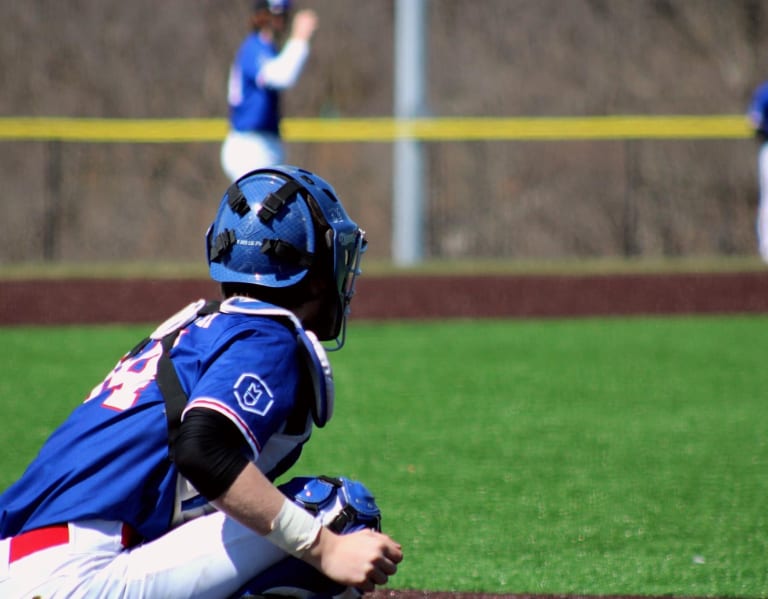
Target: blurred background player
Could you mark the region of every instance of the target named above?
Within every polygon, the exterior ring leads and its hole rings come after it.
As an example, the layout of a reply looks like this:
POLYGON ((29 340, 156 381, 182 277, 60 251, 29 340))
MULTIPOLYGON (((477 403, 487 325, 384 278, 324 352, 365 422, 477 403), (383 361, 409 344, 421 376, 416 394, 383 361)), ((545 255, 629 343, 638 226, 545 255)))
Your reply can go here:
POLYGON ((758 157, 759 195, 756 224, 756 228, 758 244, 758 250, 763 261, 768 263, 768 82, 764 82, 754 91, 748 112, 748 116, 756 138, 759 144, 758 157))
POLYGON ((289 38, 278 53, 278 45, 290 18, 291 0, 255 0, 250 20, 252 30, 240 46, 230 70, 228 83, 229 131, 221 149, 221 161, 224 172, 233 181, 253 169, 285 163, 285 153, 279 129, 280 121, 280 92, 294 85, 299 78, 309 54, 309 42, 317 27, 317 14, 310 10, 299 10, 293 17, 289 38))
POLYGON ((330 184, 313 173, 291 166, 251 172, 228 188, 205 239, 211 279, 220 283, 224 301, 197 301, 184 308, 123 356, 114 369, 50 436, 21 478, 0 496, 0 596, 57 598, 88 597, 224 599, 290 555, 303 561, 343 586, 369 591, 395 573, 402 554, 399 544, 371 528, 339 535, 281 493, 273 482, 296 462, 314 427, 324 427, 334 411, 332 370, 320 340, 344 344, 345 320, 365 242, 364 232, 348 216, 330 184))

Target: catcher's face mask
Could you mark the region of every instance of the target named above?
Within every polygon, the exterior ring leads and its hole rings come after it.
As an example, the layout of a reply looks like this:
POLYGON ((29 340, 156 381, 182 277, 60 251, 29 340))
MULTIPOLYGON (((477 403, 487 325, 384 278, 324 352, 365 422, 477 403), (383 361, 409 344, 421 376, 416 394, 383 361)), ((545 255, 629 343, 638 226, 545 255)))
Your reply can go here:
POLYGON ((339 301, 336 320, 337 321, 335 334, 330 337, 336 341, 336 346, 328 349, 332 351, 338 350, 344 345, 346 333, 346 323, 350 310, 350 304, 355 292, 355 284, 357 276, 361 273, 360 266, 362 255, 367 248, 367 241, 363 230, 356 228, 355 232, 336 234, 335 249, 335 275, 339 301))

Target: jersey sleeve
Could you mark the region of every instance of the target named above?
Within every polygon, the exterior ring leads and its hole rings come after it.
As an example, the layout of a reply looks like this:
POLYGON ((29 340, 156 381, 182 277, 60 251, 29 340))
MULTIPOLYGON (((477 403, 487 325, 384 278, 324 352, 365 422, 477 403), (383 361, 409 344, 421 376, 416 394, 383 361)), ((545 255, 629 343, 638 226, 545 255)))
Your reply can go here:
POLYGON ((258 330, 250 330, 241 332, 218 352, 191 391, 185 414, 191 408, 204 408, 213 410, 229 418, 241 433, 251 449, 254 462, 270 438, 282 430, 286 423, 297 408, 297 392, 301 373, 298 348, 295 337, 289 329, 274 321, 268 321, 268 326, 260 326, 258 330))
POLYGON ((295 85, 302 71, 309 54, 309 43, 303 40, 291 39, 285 45, 279 54, 270 60, 264 63, 258 74, 257 82, 261 85, 275 89, 286 89, 295 85))

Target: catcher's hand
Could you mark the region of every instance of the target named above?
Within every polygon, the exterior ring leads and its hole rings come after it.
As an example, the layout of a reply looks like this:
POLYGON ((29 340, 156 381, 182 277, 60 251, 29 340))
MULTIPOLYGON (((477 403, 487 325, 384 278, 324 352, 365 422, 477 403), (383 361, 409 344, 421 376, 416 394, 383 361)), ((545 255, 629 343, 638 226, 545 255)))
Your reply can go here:
POLYGON ((321 532, 316 543, 308 551, 304 559, 324 573, 330 578, 348 587, 354 587, 363 592, 373 591, 376 585, 386 584, 391 576, 397 572, 397 564, 402 561, 403 555, 401 546, 385 534, 368 529, 361 530, 341 535, 337 535, 326 529, 321 532))
POLYGON ((316 552, 316 556, 305 556, 313 565, 293 557, 285 558, 249 582, 240 598, 269 595, 280 595, 301 598, 311 596, 315 599, 355 599, 378 584, 384 584, 395 571, 402 557, 401 547, 381 531, 381 512, 372 493, 361 482, 342 477, 336 478, 321 476, 317 477, 297 477, 279 486, 282 492, 300 506, 320 519, 329 532, 322 531, 316 545, 308 553, 316 552))

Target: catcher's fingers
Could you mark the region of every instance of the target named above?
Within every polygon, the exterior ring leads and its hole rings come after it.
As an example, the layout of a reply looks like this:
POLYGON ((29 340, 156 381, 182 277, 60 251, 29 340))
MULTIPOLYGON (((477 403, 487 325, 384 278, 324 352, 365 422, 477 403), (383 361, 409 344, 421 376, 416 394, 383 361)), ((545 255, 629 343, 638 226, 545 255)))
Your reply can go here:
POLYGON ((383 535, 388 539, 389 543, 385 546, 384 551, 384 555, 394 564, 400 563, 403 559, 403 555, 402 548, 400 544, 396 542, 386 535, 383 535))
POLYGON ((376 585, 382 585, 387 583, 389 577, 382 568, 374 568, 369 577, 369 581, 376 585))
POLYGON ((386 584, 390 576, 396 572, 396 566, 390 562, 382 562, 375 565, 368 576, 368 581, 369 581, 376 585, 381 585, 386 584))
POLYGON ((372 570, 367 579, 375 585, 382 585, 387 583, 390 576, 394 575, 397 571, 397 563, 401 562, 403 556, 401 547, 386 535, 379 533, 383 540, 381 551, 381 556, 374 560, 372 570))

